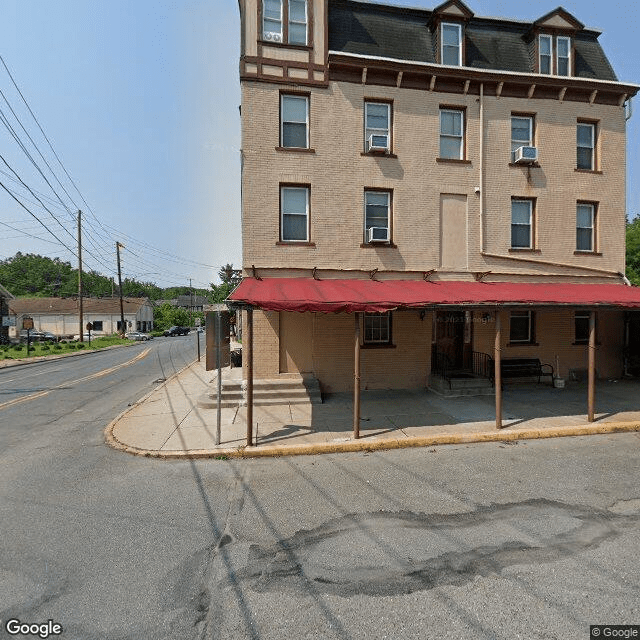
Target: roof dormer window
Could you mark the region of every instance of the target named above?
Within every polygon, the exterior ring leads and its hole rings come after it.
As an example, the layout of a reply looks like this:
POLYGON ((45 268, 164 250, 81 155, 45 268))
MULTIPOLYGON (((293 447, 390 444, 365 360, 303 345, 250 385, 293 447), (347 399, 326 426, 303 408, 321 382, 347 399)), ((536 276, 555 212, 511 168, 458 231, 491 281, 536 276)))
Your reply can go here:
POLYGON ((542 34, 538 36, 539 68, 539 73, 549 75, 567 76, 571 75, 571 48, 572 50, 571 38, 567 36, 554 36, 546 34, 542 34))
POLYGON ((445 65, 458 66, 462 66, 462 25, 455 23, 449 23, 443 22, 441 25, 441 63, 445 65))

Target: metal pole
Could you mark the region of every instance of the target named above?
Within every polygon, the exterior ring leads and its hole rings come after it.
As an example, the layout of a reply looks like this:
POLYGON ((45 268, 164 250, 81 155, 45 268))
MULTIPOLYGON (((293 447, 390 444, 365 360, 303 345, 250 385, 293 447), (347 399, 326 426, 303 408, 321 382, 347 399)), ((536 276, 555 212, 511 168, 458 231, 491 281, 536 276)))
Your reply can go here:
POLYGON ((121 331, 123 335, 126 331, 125 323, 124 319, 123 302, 123 296, 122 285, 121 272, 120 251, 120 247, 125 247, 120 243, 116 241, 117 259, 117 263, 119 286, 120 312, 121 320, 121 331))
POLYGON ((217 373, 218 377, 217 382, 217 417, 216 440, 216 445, 219 445, 221 440, 221 402, 222 384, 221 377, 222 373, 221 368, 221 313, 218 309, 216 313, 216 353, 217 373))
POLYGON ((353 438, 358 440, 360 433, 360 348, 360 314, 355 312, 354 356, 354 389, 353 412, 353 438))
POLYGON ((595 340, 595 312, 591 310, 589 317, 589 333, 588 356, 588 421, 592 423, 595 419, 595 351, 596 347, 595 340))
POLYGON ((496 312, 495 344, 494 347, 494 363, 495 369, 494 373, 495 389, 495 401, 496 423, 496 429, 502 429, 502 394, 501 371, 501 319, 499 308, 496 312))
POLYGON ((201 359, 200 340, 200 332, 196 331, 197 351, 197 359, 199 363, 201 359))
POLYGON ((246 348, 243 357, 246 357, 247 365, 247 425, 246 440, 247 446, 253 446, 253 313, 252 309, 247 309, 247 319, 245 342, 243 343, 246 348))
POLYGON ((79 311, 79 341, 83 342, 84 329, 83 324, 83 306, 82 283, 82 251, 81 228, 81 212, 79 209, 77 213, 78 255, 78 289, 79 311))

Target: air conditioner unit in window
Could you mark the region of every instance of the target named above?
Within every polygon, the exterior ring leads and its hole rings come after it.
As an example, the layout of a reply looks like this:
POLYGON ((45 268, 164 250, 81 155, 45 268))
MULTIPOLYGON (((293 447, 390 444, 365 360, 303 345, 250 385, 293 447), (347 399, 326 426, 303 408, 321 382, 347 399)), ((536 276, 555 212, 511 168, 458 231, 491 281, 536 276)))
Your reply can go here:
POLYGON ((538 153, 536 147, 526 146, 521 146, 515 150, 514 157, 514 162, 520 164, 524 164, 537 162, 538 158, 538 153))
POLYGON ((389 242, 389 232, 388 228, 384 227, 370 227, 367 231, 367 241, 370 243, 381 242, 389 242))
POLYGON ((280 33, 276 32, 264 32, 264 40, 276 42, 280 42, 282 41, 282 37, 280 33))
POLYGON ((386 135, 377 134, 373 134, 369 136, 367 143, 367 151, 380 151, 384 152, 388 151, 389 143, 389 137, 386 135))

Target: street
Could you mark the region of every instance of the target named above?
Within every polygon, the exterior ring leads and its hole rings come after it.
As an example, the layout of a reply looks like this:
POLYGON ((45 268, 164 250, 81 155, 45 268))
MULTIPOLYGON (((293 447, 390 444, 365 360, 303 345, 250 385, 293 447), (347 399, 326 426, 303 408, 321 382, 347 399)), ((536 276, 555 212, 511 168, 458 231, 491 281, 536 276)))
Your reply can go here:
POLYGON ((195 336, 158 339, 128 348, 0 371, 0 615, 4 637, 6 621, 13 618, 25 623, 58 622, 65 640, 290 638, 589 639, 589 624, 640 624, 640 490, 639 435, 625 434, 262 460, 208 460, 173 462, 133 457, 106 447, 103 428, 124 409, 195 357, 195 336))

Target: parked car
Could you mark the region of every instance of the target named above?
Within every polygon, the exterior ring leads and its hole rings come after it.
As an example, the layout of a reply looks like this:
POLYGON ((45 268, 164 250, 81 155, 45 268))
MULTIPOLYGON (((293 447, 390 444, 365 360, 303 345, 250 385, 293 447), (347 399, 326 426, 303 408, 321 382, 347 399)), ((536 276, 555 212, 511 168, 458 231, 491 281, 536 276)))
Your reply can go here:
POLYGON ((179 336, 186 335, 190 332, 190 328, 188 327, 177 326, 173 326, 168 329, 164 331, 163 336, 179 336))
POLYGON ((146 341, 152 339, 152 335, 138 331, 133 331, 125 334, 126 338, 137 341, 146 341))
POLYGON ((27 335, 27 330, 21 330, 19 334, 19 339, 21 343, 26 343, 28 337, 31 342, 44 341, 58 342, 58 337, 52 333, 47 331, 31 330, 29 331, 29 335, 27 335))

